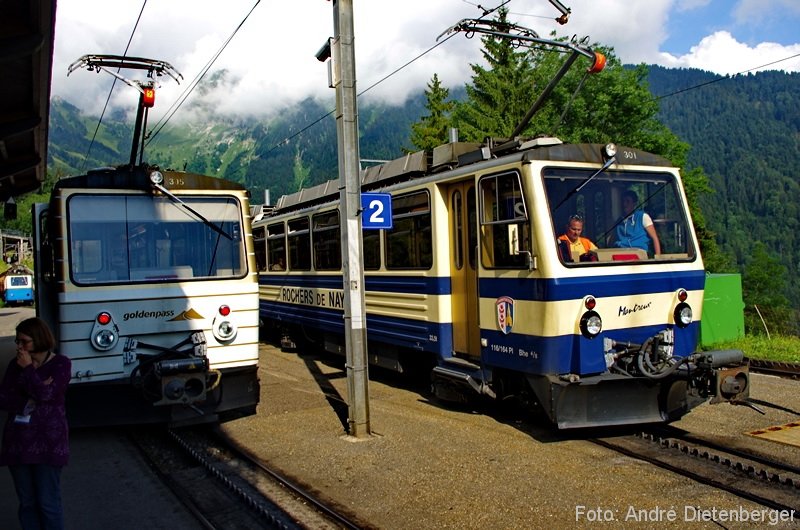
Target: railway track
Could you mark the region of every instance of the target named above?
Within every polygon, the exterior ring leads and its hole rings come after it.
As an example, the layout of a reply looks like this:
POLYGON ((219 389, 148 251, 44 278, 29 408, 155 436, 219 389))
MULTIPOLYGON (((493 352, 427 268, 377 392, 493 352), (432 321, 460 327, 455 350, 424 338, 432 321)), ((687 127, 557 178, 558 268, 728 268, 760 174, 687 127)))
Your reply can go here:
POLYGON ((773 361, 757 360, 749 359, 750 369, 753 372, 774 375, 791 379, 800 379, 800 363, 792 363, 773 361))
POLYGON ((129 435, 161 479, 196 518, 200 527, 211 530, 232 528, 243 529, 321 529, 364 528, 315 497, 309 492, 241 451, 221 434, 208 428, 188 428, 168 431, 156 429, 132 432, 129 435))
POLYGON ((673 427, 656 428, 634 435, 589 439, 594 443, 630 457, 642 460, 694 480, 728 492, 766 507, 795 521, 800 520, 800 468, 751 452, 700 439, 673 427))

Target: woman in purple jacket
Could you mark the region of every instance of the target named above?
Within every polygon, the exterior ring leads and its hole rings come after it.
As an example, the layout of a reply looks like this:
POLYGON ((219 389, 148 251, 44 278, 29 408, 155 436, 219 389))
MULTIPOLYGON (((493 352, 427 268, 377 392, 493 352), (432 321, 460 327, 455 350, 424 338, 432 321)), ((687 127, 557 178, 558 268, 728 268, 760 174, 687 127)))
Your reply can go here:
POLYGON ((68 427, 65 408, 65 395, 71 376, 71 361, 67 357, 52 352, 55 342, 52 334, 45 322, 38 318, 23 320, 16 328, 16 358, 9 363, 0 388, 0 408, 8 412, 0 453, 0 465, 8 465, 14 482, 19 501, 18 515, 23 529, 63 529, 63 517, 60 482, 61 470, 67 464, 69 455, 68 427))

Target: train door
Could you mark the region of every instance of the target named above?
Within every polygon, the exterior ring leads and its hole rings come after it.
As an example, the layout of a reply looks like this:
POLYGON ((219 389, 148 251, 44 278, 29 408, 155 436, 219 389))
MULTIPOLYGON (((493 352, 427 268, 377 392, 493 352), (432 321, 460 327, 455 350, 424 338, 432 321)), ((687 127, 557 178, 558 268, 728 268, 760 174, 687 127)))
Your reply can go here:
POLYGON ((57 284, 55 266, 54 248, 48 231, 49 215, 49 205, 45 203, 35 203, 33 209, 33 228, 35 273, 34 298, 37 316, 46 321, 54 332, 58 335, 57 317, 58 311, 57 284))
POLYGON ((452 298, 453 348, 455 354, 476 358, 480 356, 477 281, 477 227, 475 186, 473 180, 447 186, 447 194, 450 237, 452 241, 450 263, 452 298))

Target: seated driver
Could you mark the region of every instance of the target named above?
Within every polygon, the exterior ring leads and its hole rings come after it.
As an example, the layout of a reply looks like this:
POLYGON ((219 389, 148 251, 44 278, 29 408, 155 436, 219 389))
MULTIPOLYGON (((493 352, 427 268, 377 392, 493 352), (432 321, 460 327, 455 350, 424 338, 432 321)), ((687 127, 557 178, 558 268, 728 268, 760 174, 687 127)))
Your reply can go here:
POLYGON ((585 260, 592 261, 589 259, 585 259, 584 256, 588 257, 590 252, 597 249, 597 246, 587 238, 581 236, 584 224, 581 216, 577 215, 572 215, 569 219, 564 233, 558 237, 559 247, 562 251, 562 256, 565 261, 573 261, 572 256, 576 254, 581 256, 581 261, 585 260))

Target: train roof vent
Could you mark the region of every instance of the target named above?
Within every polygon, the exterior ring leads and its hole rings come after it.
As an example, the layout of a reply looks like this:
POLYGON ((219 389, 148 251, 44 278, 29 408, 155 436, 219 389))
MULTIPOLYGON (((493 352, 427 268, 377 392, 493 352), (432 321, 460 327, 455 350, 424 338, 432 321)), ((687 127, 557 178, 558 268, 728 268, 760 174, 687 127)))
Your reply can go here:
POLYGON ((280 197, 274 207, 275 210, 281 210, 302 203, 316 201, 329 196, 339 195, 339 179, 334 179, 310 188, 306 188, 294 193, 280 197))
POLYGON ((559 138, 553 137, 539 137, 524 142, 519 146, 519 150, 525 150, 538 147, 542 147, 555 145, 559 145, 563 143, 559 138))
POLYGON ((443 169, 448 169, 454 165, 458 164, 460 156, 466 153, 474 151, 481 147, 481 143, 463 142, 453 142, 433 148, 433 158, 431 168, 433 172, 443 169))
POLYGON ((405 175, 422 174, 427 170, 428 163, 425 151, 418 151, 380 165, 370 167, 362 172, 362 185, 367 186, 382 181, 387 181, 394 178, 405 175))
POLYGON ((271 214, 274 208, 273 206, 262 204, 256 205, 250 205, 250 212, 252 221, 257 221, 270 214, 271 214))

